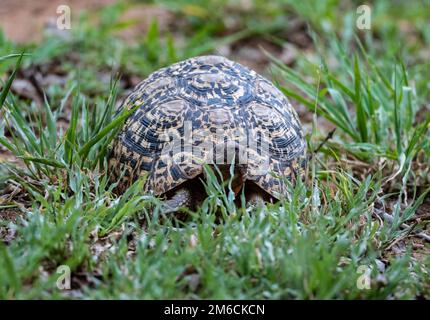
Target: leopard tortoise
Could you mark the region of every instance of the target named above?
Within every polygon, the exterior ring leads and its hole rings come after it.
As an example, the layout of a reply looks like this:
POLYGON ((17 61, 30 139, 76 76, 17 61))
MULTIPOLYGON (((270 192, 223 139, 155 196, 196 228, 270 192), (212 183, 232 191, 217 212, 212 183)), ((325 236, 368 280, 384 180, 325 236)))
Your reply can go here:
POLYGON ((145 191, 166 198, 167 207, 175 211, 181 206, 194 207, 205 191, 200 183, 205 180, 204 164, 218 168, 221 177, 232 182, 231 187, 237 195, 243 188, 247 201, 274 200, 282 198, 286 193, 288 181, 293 182, 304 175, 306 145, 298 116, 285 96, 268 80, 244 66, 220 56, 211 55, 187 59, 156 71, 138 85, 117 110, 136 108, 126 120, 123 128, 110 146, 108 168, 112 181, 118 182, 117 191, 122 192, 138 178, 146 174, 145 191))

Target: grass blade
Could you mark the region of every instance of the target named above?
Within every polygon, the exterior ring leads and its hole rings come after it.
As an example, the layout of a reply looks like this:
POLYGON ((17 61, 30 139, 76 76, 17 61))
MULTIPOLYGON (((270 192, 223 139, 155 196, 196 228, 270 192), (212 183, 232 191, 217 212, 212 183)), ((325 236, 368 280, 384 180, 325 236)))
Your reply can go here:
POLYGON ((126 120, 126 118, 138 108, 141 106, 139 105, 129 110, 125 109, 124 110, 120 115, 105 127, 98 133, 80 149, 78 153, 81 157, 85 158, 87 157, 89 153, 91 148, 97 143, 108 135, 110 131, 122 124, 122 122, 126 120))
POLYGON ((21 53, 16 63, 15 68, 11 74, 9 78, 3 88, 2 92, 0 96, 0 110, 1 110, 8 94, 13 81, 14 81, 16 74, 21 64, 24 53, 21 53))
POLYGON ((368 134, 366 120, 366 114, 363 105, 362 101, 361 86, 361 76, 359 64, 358 57, 359 56, 355 55, 354 64, 354 76, 355 92, 354 99, 356 107, 357 117, 357 127, 359 131, 361 139, 361 142, 368 142, 368 134))
POLYGON ((20 157, 24 160, 25 160, 51 166, 58 168, 66 168, 66 166, 62 163, 58 161, 50 159, 39 158, 33 157, 20 157))

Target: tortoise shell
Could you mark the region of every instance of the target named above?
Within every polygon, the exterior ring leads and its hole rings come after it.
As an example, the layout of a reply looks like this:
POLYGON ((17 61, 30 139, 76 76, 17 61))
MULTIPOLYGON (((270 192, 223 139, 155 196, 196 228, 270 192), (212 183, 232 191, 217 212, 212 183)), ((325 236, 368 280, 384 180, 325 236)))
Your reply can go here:
POLYGON ((306 145, 298 116, 285 96, 268 80, 244 66, 220 56, 200 56, 176 63, 152 73, 148 78, 141 82, 125 100, 118 110, 139 106, 127 119, 121 131, 112 143, 109 159, 109 169, 115 181, 120 180, 119 189, 124 190, 140 176, 146 175, 145 191, 160 195, 201 174, 205 163, 229 163, 240 160, 244 165, 243 180, 252 181, 275 198, 281 198, 286 192, 286 180, 293 181, 304 172, 306 145))

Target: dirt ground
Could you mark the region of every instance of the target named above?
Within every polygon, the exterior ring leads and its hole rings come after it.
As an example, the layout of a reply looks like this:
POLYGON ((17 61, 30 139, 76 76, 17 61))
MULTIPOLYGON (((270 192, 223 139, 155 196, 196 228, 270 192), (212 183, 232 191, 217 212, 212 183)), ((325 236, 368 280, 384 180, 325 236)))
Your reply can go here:
POLYGON ((0 0, 0 25, 3 29, 7 38, 17 42, 30 42, 40 40, 43 34, 44 26, 51 21, 56 21, 58 15, 56 11, 59 5, 69 5, 72 15, 78 15, 84 10, 93 10, 105 5, 114 3, 116 0, 36 0, 0 0))
MULTIPOLYGON (((71 13, 72 27, 76 20, 83 11, 92 12, 107 5, 111 5, 117 2, 116 0, 41 0, 37 1, 29 0, 0 0, 0 26, 3 30, 7 39, 20 43, 39 42, 47 30, 61 32, 56 26, 57 18, 61 16, 57 12, 58 5, 69 5, 71 13)), ((267 64, 267 56, 261 52, 261 48, 277 56, 287 64, 295 59, 297 48, 293 45, 287 48, 277 48, 272 44, 260 39, 241 41, 233 46, 227 45, 216 50, 219 55, 233 56, 239 62, 259 72, 263 72, 267 64)), ((171 12, 162 6, 147 4, 137 4, 133 3, 122 15, 121 20, 131 23, 128 27, 118 32, 120 37, 131 42, 146 32, 150 24, 155 18, 158 22, 159 31, 169 30, 171 32, 178 26, 171 28, 175 23, 175 18, 171 12)), ((303 39, 298 39, 298 43, 303 43, 303 39)), ((309 39, 304 40, 309 45, 309 39)), ((301 26, 300 22, 295 25, 301 26)))
MULTIPOLYGON (((58 17, 57 8, 60 5, 69 5, 71 12, 71 17, 72 21, 84 11, 93 11, 107 5, 114 4, 117 0, 13 0, 0 0, 0 26, 3 30, 7 38, 15 42, 23 43, 28 42, 37 42, 42 39, 44 30, 48 24, 55 24, 58 17)), ((171 17, 166 10, 159 7, 148 5, 134 5, 132 10, 128 10, 124 15, 123 19, 136 21, 132 28, 128 28, 123 32, 123 36, 127 38, 132 38, 136 35, 144 32, 154 17, 166 23, 161 24, 161 28, 168 23, 171 17)))

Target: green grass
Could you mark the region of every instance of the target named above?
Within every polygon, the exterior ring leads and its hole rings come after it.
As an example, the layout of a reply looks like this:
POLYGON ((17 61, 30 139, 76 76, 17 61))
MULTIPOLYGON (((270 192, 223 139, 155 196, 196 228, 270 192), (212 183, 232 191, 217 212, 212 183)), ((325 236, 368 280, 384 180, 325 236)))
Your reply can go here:
POLYGON ((315 85, 308 83, 299 72, 282 64, 274 58, 276 66, 275 70, 291 88, 281 85, 281 90, 288 96, 302 103, 312 111, 332 122, 347 138, 336 144, 332 144, 331 148, 344 149, 356 157, 368 161, 381 157, 400 161, 404 157, 410 162, 416 156, 416 152, 424 148, 428 149, 428 138, 427 131, 430 117, 417 124, 416 116, 422 102, 415 89, 411 84, 407 70, 403 61, 384 61, 380 67, 362 46, 358 54, 346 51, 339 42, 333 42, 330 54, 335 56, 340 62, 337 70, 333 71, 326 65, 325 57, 321 57, 321 65, 310 64, 318 73, 319 91, 315 91, 315 85))
POLYGON ((176 40, 175 30, 160 32, 158 22, 153 21, 147 33, 127 46, 115 33, 130 26, 118 19, 130 4, 120 4, 103 9, 96 29, 92 26, 88 15, 83 15, 69 38, 48 37, 42 44, 15 45, 0 36, 0 144, 21 161, 21 166, 0 161, 0 299, 51 298, 171 298, 202 299, 206 298, 275 299, 401 299, 430 298, 430 247, 416 234, 428 231, 428 220, 417 219, 418 207, 428 202, 430 149, 429 126, 428 63, 417 55, 430 42, 422 22, 428 19, 424 10, 417 10, 418 2, 402 12, 388 7, 389 1, 381 1, 374 9, 375 30, 366 34, 354 32, 354 3, 349 1, 346 9, 338 9, 338 1, 322 1, 310 12, 308 2, 278 1, 269 5, 255 0, 247 10, 236 6, 224 13, 213 9, 217 2, 207 0, 200 2, 158 1, 184 21, 185 44, 176 40), (306 180, 292 187, 279 203, 249 208, 235 205, 231 190, 223 188, 209 168, 205 185, 206 199, 197 211, 189 212, 185 221, 161 215, 162 201, 141 192, 144 181, 140 179, 122 195, 115 194, 106 171, 106 151, 131 110, 115 115, 115 107, 126 89, 117 75, 145 77, 150 72, 175 61, 199 54, 216 51, 219 46, 264 37, 280 47, 286 42, 283 21, 292 17, 305 21, 314 32, 311 54, 301 54, 287 67, 276 54, 270 56, 272 63, 266 72, 285 94, 314 113, 312 131, 307 133, 310 157, 306 180), (65 75, 65 84, 46 87, 46 98, 41 106, 10 91, 17 70, 36 64, 48 64, 57 61, 65 75), (398 48, 405 38, 394 21, 399 18, 409 19, 423 37, 418 42, 398 48), (68 265, 72 272, 72 290, 59 290, 56 285, 59 275, 56 271, 60 265, 68 265), (359 289, 362 265, 370 270, 370 289, 359 289), (327 134, 322 119, 338 128, 332 138, 322 144, 327 134), (69 54, 70 50, 78 54, 79 68, 69 54), (227 23, 232 16, 239 22, 233 29, 227 23), (66 114, 65 130, 57 125, 66 114), (15 219, 3 218, 12 211, 15 219), (345 19, 336 19, 343 10, 345 19))

